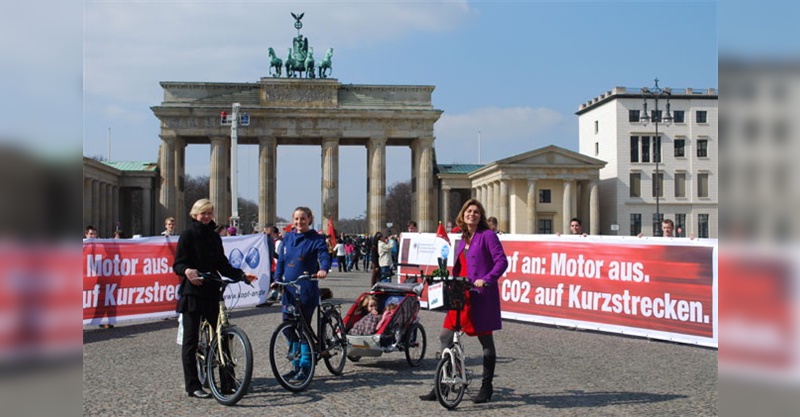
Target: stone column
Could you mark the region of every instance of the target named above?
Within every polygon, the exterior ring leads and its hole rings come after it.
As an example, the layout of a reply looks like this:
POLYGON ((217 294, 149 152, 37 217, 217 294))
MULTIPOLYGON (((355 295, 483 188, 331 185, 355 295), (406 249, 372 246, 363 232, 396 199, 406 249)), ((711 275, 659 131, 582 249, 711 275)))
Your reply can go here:
POLYGON ((573 216, 573 187, 573 180, 564 180, 563 185, 562 214, 562 229, 561 233, 568 234, 570 233, 570 227, 569 229, 570 220, 573 216))
POLYGON ((322 176, 321 189, 322 223, 324 232, 327 234, 328 218, 333 219, 335 227, 338 226, 339 214, 339 179, 339 137, 329 137, 322 140, 321 169, 322 176))
POLYGON ((434 137, 418 138, 420 154, 419 166, 417 176, 417 219, 420 232, 433 232, 437 229, 434 224, 433 197, 433 145, 434 137))
POLYGON ((173 150, 174 156, 175 178, 174 182, 176 190, 175 193, 174 214, 170 214, 176 219, 176 233, 181 231, 181 225, 187 224, 188 212, 185 201, 185 153, 186 143, 184 137, 176 137, 173 150))
POLYGON ((492 209, 491 213, 487 214, 487 216, 493 216, 497 217, 500 210, 501 192, 499 181, 497 181, 492 183, 492 209))
MULTIPOLYGON (((442 212, 443 224, 446 224, 446 222, 450 217, 450 193, 451 189, 448 185, 448 187, 442 187, 442 212)), ((438 228, 438 223, 437 226, 438 228)))
POLYGON ((277 216, 276 209, 276 187, 277 183, 276 178, 277 168, 277 137, 259 137, 259 199, 258 203, 259 211, 258 219, 259 223, 262 227, 274 223, 277 216))
MULTIPOLYGON (((121 222, 119 206, 119 186, 115 185, 110 185, 110 197, 111 197, 109 202, 110 206, 110 212, 115 225, 117 221, 121 222)), ((129 238, 132 237, 132 230, 124 230, 126 234, 129 238)))
POLYGON ((110 214, 108 209, 109 207, 108 203, 110 199, 109 190, 108 184, 101 182, 99 185, 100 205, 100 229, 105 237, 112 237, 111 233, 114 231, 111 225, 110 214))
POLYGON ((176 137, 170 134, 160 134, 162 141, 159 151, 160 188, 159 193, 160 218, 165 218, 169 216, 176 216, 176 229, 181 231, 184 227, 186 222, 178 222, 177 212, 186 210, 180 210, 175 204, 176 188, 175 158, 174 149, 176 137))
POLYGON ((509 214, 509 200, 508 181, 502 178, 499 183, 499 192, 500 196, 498 200, 498 205, 499 209, 497 214, 498 220, 498 229, 509 234, 510 231, 509 224, 510 223, 509 214))
MULTIPOLYGON (((153 235, 157 231, 154 227, 154 221, 152 215, 152 188, 149 184, 142 187, 142 211, 143 215, 141 228, 138 232, 144 236, 153 235)), ((128 232, 130 237, 137 232, 132 230, 128 232)))
POLYGON ((369 233, 373 234, 385 228, 385 177, 386 145, 387 137, 373 137, 369 139, 367 146, 368 158, 367 156, 368 172, 367 185, 368 189, 367 198, 367 214, 369 233))
POLYGON ((215 219, 217 224, 227 224, 230 216, 230 208, 226 207, 228 200, 226 197, 229 186, 228 182, 230 167, 228 163, 228 158, 230 146, 230 138, 226 137, 210 137, 211 144, 210 167, 209 190, 209 198, 214 206, 215 214, 215 219))
POLYGON ((527 202, 527 213, 528 229, 527 233, 534 234, 537 232, 537 224, 536 212, 537 208, 536 206, 537 200, 536 179, 528 179, 527 202))
POLYGON ((92 194, 92 179, 88 177, 83 177, 83 198, 84 196, 83 205, 83 228, 88 225, 93 224, 92 217, 92 204, 95 199, 92 194))
POLYGON ((92 193, 92 212, 90 224, 94 225, 97 230, 99 234, 102 229, 102 225, 100 223, 100 202, 101 198, 100 189, 100 184, 99 180, 94 179, 91 181, 92 193))
POLYGON ((600 226, 600 218, 599 195, 599 180, 591 180, 589 187, 589 215, 590 235, 597 235, 601 233, 600 226))

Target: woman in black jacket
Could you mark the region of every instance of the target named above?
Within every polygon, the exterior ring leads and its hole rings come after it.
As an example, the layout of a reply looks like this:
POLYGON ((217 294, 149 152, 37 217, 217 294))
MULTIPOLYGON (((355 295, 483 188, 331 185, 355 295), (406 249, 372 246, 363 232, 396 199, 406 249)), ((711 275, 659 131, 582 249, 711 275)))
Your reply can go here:
POLYGON ((182 314, 183 335, 182 346, 182 360, 185 382, 185 389, 189 396, 200 398, 209 398, 210 394, 202 389, 196 366, 196 353, 198 345, 200 323, 204 317, 212 326, 216 325, 219 312, 220 283, 216 281, 205 281, 199 274, 203 272, 215 272, 234 280, 252 282, 258 278, 254 275, 245 273, 240 269, 233 267, 225 256, 220 236, 215 230, 216 225, 213 219, 214 208, 209 199, 199 199, 190 210, 191 224, 189 228, 180 234, 173 269, 176 274, 183 277, 176 311, 182 314))

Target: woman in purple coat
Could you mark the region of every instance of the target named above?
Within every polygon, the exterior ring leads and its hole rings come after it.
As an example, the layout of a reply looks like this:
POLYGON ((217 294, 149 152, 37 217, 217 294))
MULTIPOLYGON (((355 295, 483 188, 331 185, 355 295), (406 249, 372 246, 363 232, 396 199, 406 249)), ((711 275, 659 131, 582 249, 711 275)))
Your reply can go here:
MULTIPOLYGON (((462 236, 455 253, 456 259, 453 270, 453 276, 464 276, 469 278, 476 288, 469 293, 471 306, 469 318, 474 329, 474 335, 478 336, 483 352, 483 364, 482 383, 478 395, 473 399, 473 403, 484 403, 490 401, 493 393, 493 379, 496 361, 496 351, 492 332, 502 327, 498 281, 507 269, 508 263, 505 253, 496 233, 490 229, 487 223, 485 209, 477 199, 470 199, 464 203, 455 222, 462 231, 462 236)), ((440 336, 441 351, 449 346, 453 338, 456 311, 451 310, 445 319, 440 336)), ((425 401, 436 401, 435 393, 432 389, 429 394, 419 397, 425 401)))

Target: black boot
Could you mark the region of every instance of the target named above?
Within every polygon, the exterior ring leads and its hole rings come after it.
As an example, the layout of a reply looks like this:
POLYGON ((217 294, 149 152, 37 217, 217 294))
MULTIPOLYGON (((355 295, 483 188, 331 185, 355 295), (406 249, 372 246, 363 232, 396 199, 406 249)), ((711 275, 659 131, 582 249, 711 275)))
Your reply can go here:
POLYGON ((422 395, 419 396, 420 400, 425 401, 436 401, 435 388, 432 388, 430 392, 428 394, 422 395))
POLYGON ((496 356, 484 356, 483 365, 482 383, 478 395, 473 399, 473 403, 478 404, 485 403, 490 401, 493 393, 493 386, 492 382, 493 380, 496 361, 496 356))

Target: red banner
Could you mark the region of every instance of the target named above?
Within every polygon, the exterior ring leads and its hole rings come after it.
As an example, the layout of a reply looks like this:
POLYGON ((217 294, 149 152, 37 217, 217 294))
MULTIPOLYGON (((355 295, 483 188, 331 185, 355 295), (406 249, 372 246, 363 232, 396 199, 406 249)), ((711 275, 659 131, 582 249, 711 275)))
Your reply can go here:
POLYGON ((126 240, 101 240, 83 242, 83 310, 84 320, 90 320, 94 323, 114 322, 116 317, 127 316, 144 316, 160 313, 167 315, 174 315, 180 278, 171 271, 177 239, 168 240, 163 238, 141 242, 126 240))
MULTIPOLYGON (((661 238, 640 238, 601 236, 575 237, 548 235, 499 235, 510 266, 499 282, 503 318, 593 329, 717 347, 717 241, 661 238)), ((420 264, 428 274, 438 255, 433 234, 404 235, 400 263, 420 264)), ((414 274, 419 268, 401 268, 401 274, 414 274)))

